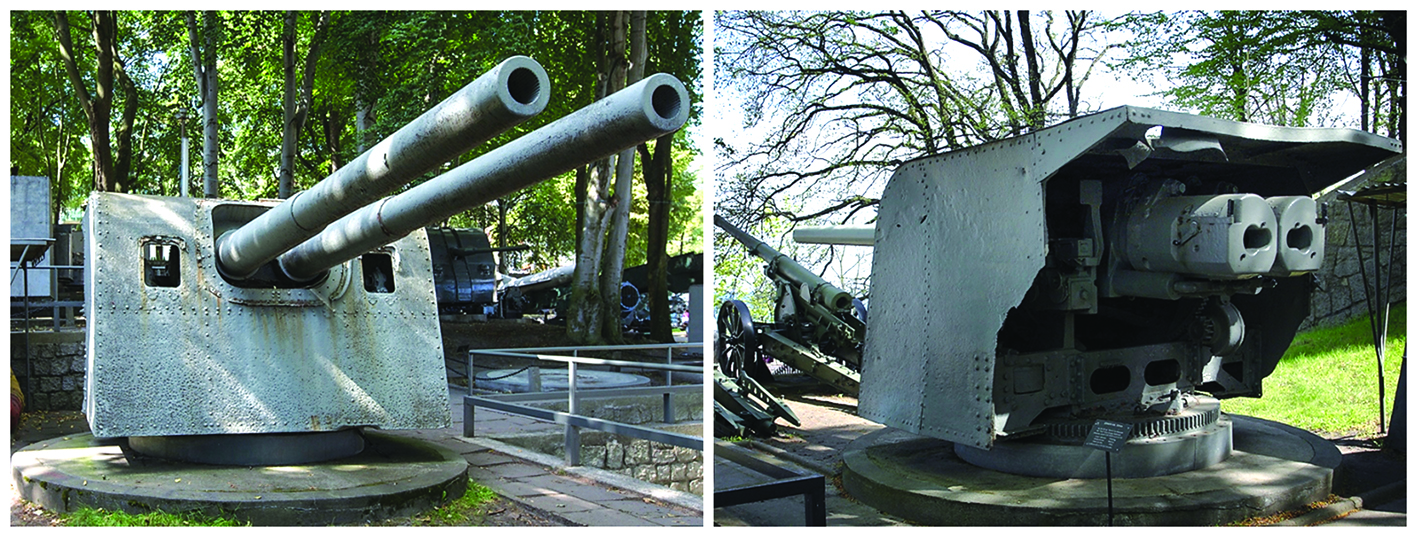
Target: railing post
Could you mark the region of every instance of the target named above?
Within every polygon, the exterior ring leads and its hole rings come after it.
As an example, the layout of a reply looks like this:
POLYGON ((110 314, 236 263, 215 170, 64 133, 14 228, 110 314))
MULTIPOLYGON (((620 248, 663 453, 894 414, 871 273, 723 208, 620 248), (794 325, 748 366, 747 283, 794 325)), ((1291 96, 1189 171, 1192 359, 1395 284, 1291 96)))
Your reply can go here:
POLYGON ((470 438, 475 436, 475 405, 468 404, 464 400, 463 409, 463 436, 470 438))
MULTIPOLYGON (((565 424, 565 451, 568 466, 580 466, 580 435, 579 430, 575 425, 565 424)), ((576 363, 571 361, 568 365, 568 414, 578 415, 576 371, 576 363)))
MULTIPOLYGON (((676 422, 674 410, 672 393, 666 391, 663 395, 663 421, 667 424, 672 424, 676 422)), ((672 379, 673 371, 665 371, 666 388, 672 387, 672 379)), ((667 365, 672 365, 672 359, 673 347, 671 346, 666 348, 667 356, 667 365)))
POLYGON ((540 368, 536 366, 533 366, 528 369, 528 391, 538 393, 543 391, 540 372, 540 368))

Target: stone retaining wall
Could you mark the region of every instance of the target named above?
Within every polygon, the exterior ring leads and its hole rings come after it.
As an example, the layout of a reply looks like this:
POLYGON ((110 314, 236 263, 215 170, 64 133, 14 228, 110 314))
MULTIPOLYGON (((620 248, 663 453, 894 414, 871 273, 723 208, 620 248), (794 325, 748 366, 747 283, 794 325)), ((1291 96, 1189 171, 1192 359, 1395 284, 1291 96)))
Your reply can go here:
MULTIPOLYGON (((643 481, 698 495, 703 495, 703 455, 701 451, 596 431, 583 429, 581 435, 581 464, 621 474, 643 481)), ((702 437, 702 396, 678 396, 674 400, 675 418, 679 425, 662 424, 662 398, 655 396, 582 400, 580 404, 582 414, 597 418, 661 429, 682 434, 702 437)), ((499 436, 497 440, 561 458, 565 458, 564 439, 560 433, 499 436)), ((565 402, 535 405, 536 406, 565 412, 565 402)))
POLYGON ((32 357, 27 361, 24 334, 12 334, 10 362, 11 370, 16 376, 24 393, 27 410, 82 410, 86 360, 84 332, 36 332, 29 335, 29 347, 32 357), (33 380, 27 379, 27 374, 31 373, 32 368, 33 380))
MULTIPOLYGON (((1312 297, 1310 316, 1300 329, 1341 324, 1347 320, 1368 316, 1364 286, 1363 271, 1367 271, 1369 286, 1375 279, 1373 261, 1374 256, 1372 214, 1366 205, 1353 203, 1351 217, 1349 203, 1337 199, 1339 191, 1355 191, 1360 185, 1347 185, 1324 196, 1319 201, 1328 203, 1329 220, 1325 230, 1326 247, 1323 268, 1315 274, 1317 286, 1312 297), (1358 251, 1361 247, 1363 265, 1360 270, 1358 251), (1353 229, 1355 222, 1358 231, 1355 237, 1353 229)), ((1386 282, 1386 271, 1391 267, 1392 288, 1390 296, 1393 303, 1406 302, 1406 211, 1379 207, 1377 211, 1381 265, 1386 282), (1393 218, 1397 218, 1395 234, 1392 226, 1393 218), (1388 248, 1395 240, 1395 248, 1388 248)), ((1368 182, 1405 182, 1405 160, 1388 167, 1368 182)))

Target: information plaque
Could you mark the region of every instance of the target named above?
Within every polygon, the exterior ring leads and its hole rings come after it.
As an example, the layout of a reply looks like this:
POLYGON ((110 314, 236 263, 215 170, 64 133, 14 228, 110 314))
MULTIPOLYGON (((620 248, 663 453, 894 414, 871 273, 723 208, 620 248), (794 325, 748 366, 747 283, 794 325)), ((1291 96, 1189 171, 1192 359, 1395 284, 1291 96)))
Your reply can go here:
POLYGON ((1133 424, 1103 420, 1096 420, 1093 425, 1084 443, 1085 446, 1105 451, 1111 453, 1117 453, 1122 449, 1133 428, 1133 424))

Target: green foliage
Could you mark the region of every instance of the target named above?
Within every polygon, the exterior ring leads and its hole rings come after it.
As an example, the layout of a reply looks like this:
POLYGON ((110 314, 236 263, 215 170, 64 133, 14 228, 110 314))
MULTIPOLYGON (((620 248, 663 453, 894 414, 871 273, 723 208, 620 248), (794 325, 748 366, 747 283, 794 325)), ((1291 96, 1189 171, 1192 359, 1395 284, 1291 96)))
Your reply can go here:
POLYGON ((197 513, 180 513, 174 514, 157 511, 139 514, 130 514, 125 512, 91 508, 86 507, 60 516, 66 526, 117 527, 190 527, 199 526, 226 527, 249 526, 248 524, 221 517, 214 517, 197 513))
POLYGON ((63 207, 77 207, 92 187, 92 177, 89 148, 82 138, 87 129, 83 113, 62 72, 54 28, 47 12, 11 11, 10 16, 11 43, 10 56, 10 163, 22 175, 49 176, 56 210, 63 207))
POLYGON ((413 516, 413 524, 417 526, 455 526, 478 525, 482 517, 486 515, 487 506, 498 498, 497 494, 489 488, 477 483, 469 482, 465 494, 461 497, 419 515, 413 516))
MULTIPOLYGON (((1377 367, 1369 320, 1365 315, 1338 326, 1309 330, 1298 335, 1272 374, 1263 381, 1264 397, 1226 399, 1221 406, 1226 412, 1259 417, 1284 423, 1308 430, 1332 434, 1370 436, 1378 434, 1377 367)), ((1405 349, 1405 304, 1393 307, 1390 320, 1384 367, 1385 393, 1384 410, 1391 412, 1405 349)))
MULTIPOLYGON (((747 305, 754 320, 761 322, 772 322, 777 290, 772 281, 765 274, 767 263, 749 252, 743 245, 727 233, 714 227, 714 267, 715 285, 713 306, 715 311, 726 300, 739 300, 747 305)), ((763 222, 757 227, 742 228, 742 224, 735 224, 746 232, 780 250, 784 250, 784 245, 779 243, 778 238, 788 233, 787 224, 777 220, 763 222)))
MULTIPOLYGON (((332 11, 328 37, 316 68, 311 114, 299 136, 294 175, 296 190, 308 188, 389 134, 508 57, 519 54, 534 57, 548 70, 553 96, 545 112, 411 184, 419 183, 591 103, 594 95, 594 13, 574 11, 392 11, 332 11), (368 132, 357 133, 354 121, 362 103, 374 118, 368 132)), ((282 35, 283 11, 221 11, 216 13, 221 30, 218 42, 220 174, 223 196, 238 199, 273 198, 277 195, 283 113, 282 35)), ((201 114, 184 11, 124 11, 117 13, 119 55, 137 90, 138 111, 133 128, 131 193, 177 195, 182 147, 175 112, 186 111, 193 192, 201 192, 201 114)), ((75 219, 94 182, 85 117, 61 67, 52 13, 36 11, 11 11, 11 161, 21 174, 50 176, 57 210, 75 219)), ((538 250, 526 264, 550 267, 569 257, 574 248, 574 180, 570 174, 500 200, 507 207, 507 244, 528 243, 538 250)), ((698 107, 700 39, 698 12, 650 12, 650 72, 669 71, 685 81, 698 107)), ((689 150, 676 155, 676 196, 689 211, 676 211, 670 236, 685 236, 701 217, 701 183, 688 166, 697 153, 682 134, 675 145, 689 150)), ((85 17, 71 15, 78 67, 89 78, 96 59, 85 17)), ((496 233, 496 205, 474 209, 450 219, 449 224, 476 226, 496 233)), ((301 11, 297 16, 296 51, 301 57, 309 47, 318 13, 301 11)), ((117 90, 112 112, 116 127, 126 96, 117 90)), ((631 235, 645 233, 642 213, 631 235)), ((636 210, 646 210, 641 194, 636 210)), ((643 235, 630 240, 643 246, 643 235)))
MULTIPOLYGON (((1357 126, 1358 118, 1344 115, 1336 108, 1343 93, 1359 96, 1358 49, 1345 42, 1342 36, 1356 27, 1378 27, 1376 16, 1369 12, 1227 11, 1212 12, 1188 11, 1169 13, 1133 14, 1127 19, 1135 37, 1125 45, 1126 56, 1114 66, 1130 72, 1135 79, 1149 83, 1177 107, 1203 115, 1243 121, 1290 126, 1357 126)), ((1360 38, 1381 41, 1374 33, 1365 31, 1360 38)))

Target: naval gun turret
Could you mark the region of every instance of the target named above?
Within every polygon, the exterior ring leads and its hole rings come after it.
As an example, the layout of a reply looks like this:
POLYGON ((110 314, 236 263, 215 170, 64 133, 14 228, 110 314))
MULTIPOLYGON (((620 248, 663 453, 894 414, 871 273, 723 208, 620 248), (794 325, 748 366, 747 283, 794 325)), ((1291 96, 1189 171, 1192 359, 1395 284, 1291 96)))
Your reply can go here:
POLYGON ((551 89, 544 69, 530 58, 514 56, 308 190, 280 203, 160 197, 98 192, 89 197, 85 226, 90 257, 85 288, 90 327, 84 412, 96 438, 126 437, 133 449, 150 455, 221 464, 287 464, 346 456, 360 451, 359 428, 409 429, 446 427, 451 421, 426 225, 680 128, 689 112, 688 93, 675 77, 658 73, 392 197, 389 193, 544 109, 551 89))

